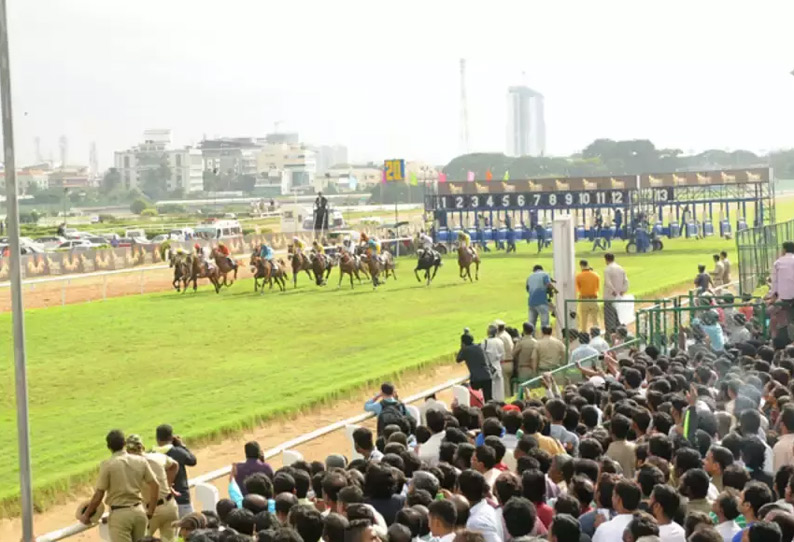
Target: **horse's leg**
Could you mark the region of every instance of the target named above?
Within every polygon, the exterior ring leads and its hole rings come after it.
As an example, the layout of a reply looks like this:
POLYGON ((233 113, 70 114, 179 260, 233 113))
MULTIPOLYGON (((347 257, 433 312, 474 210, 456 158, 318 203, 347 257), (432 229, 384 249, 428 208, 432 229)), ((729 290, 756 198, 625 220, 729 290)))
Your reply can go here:
POLYGON ((298 271, 293 270, 293 287, 296 288, 297 286, 297 277, 298 271))
POLYGON ((354 289, 353 274, 351 271, 349 274, 350 283, 351 287, 351 290, 354 289))
POLYGON ((434 280, 439 267, 439 266, 437 263, 434 267, 432 277, 431 281, 432 280, 434 280))
POLYGON ((396 273, 396 267, 394 267, 391 269, 391 273, 392 277, 395 281, 397 280, 396 273))
POLYGON ((344 272, 341 266, 340 267, 339 279, 337 288, 341 288, 341 284, 344 274, 344 272))
POLYGON ((415 276, 418 282, 421 282, 421 280, 418 274, 419 267, 417 266, 415 269, 415 276))
POLYGON ((475 280, 479 280, 479 267, 480 263, 479 260, 477 261, 475 261, 475 280))

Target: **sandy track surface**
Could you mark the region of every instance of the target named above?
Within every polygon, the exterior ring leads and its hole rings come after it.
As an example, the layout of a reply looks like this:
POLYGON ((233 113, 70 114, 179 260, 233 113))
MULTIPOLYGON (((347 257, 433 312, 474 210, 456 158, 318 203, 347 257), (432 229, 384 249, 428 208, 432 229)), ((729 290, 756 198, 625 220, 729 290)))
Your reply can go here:
MULTIPOLYGON (((229 465, 233 462, 243 460, 243 444, 250 440, 257 440, 264 449, 270 449, 283 442, 340 420, 363 413, 363 402, 377 391, 367 392, 354 394, 349 398, 329 405, 312 409, 296 417, 281 418, 265 424, 256 429, 224 440, 219 443, 192 450, 197 455, 198 466, 189 470, 189 475, 193 477, 229 465)), ((407 375, 397 383, 399 393, 405 397, 466 374, 465 366, 454 364, 443 365, 407 375)), ((74 513, 79 500, 90 497, 91 489, 85 488, 64 499, 64 504, 55 505, 43 513, 36 514, 34 521, 35 534, 40 535, 76 523, 74 513)), ((324 460, 330 453, 343 453, 350 457, 351 449, 343 431, 336 431, 296 448, 308 460, 324 460)), ((21 521, 17 518, 0 520, 0 541, 16 541, 21 539, 21 521)), ((97 528, 69 539, 75 542, 100 542, 97 528)), ((228 478, 216 481, 221 497, 227 496, 228 478)), ((451 390, 437 396, 449 405, 452 400, 451 390)), ((275 468, 281 467, 281 456, 269 461, 275 468)), ((375 431, 375 419, 363 424, 375 431)), ((143 435, 149 445, 153 444, 153 435, 143 435)), ((103 446, 103 442, 97 442, 97 446, 103 446)))

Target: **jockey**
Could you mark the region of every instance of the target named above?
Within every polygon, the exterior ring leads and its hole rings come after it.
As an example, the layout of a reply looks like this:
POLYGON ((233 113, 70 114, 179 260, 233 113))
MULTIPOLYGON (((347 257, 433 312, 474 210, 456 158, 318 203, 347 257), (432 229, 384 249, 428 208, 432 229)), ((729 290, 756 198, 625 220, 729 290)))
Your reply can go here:
POLYGON ((303 248, 304 250, 304 245, 303 241, 296 236, 294 237, 293 238, 293 247, 295 254, 302 254, 303 248))
POLYGON ((458 232, 458 241, 460 245, 467 248, 470 247, 471 242, 471 238, 469 234, 466 232, 462 230, 458 232))
POLYGON ((220 240, 217 246, 217 251, 221 254, 226 257, 227 261, 232 268, 238 267, 236 263, 231 257, 229 248, 220 240))
POLYGON ((204 248, 198 243, 195 243, 194 246, 195 255, 197 256, 204 265, 206 271, 209 271, 211 263, 208 255, 204 248))
POLYGON ((423 229, 418 235, 418 242, 421 247, 427 251, 433 250, 433 240, 423 229))
POLYGON ((312 244, 312 251, 317 254, 325 254, 325 251, 323 246, 318 240, 314 240, 312 244))
POLYGON ((367 249, 368 255, 380 255, 381 251, 381 244, 380 240, 373 236, 373 237, 368 239, 367 244, 367 249))
POLYGON ((272 261, 274 257, 274 253, 272 248, 265 242, 260 246, 260 257, 267 261, 272 261))

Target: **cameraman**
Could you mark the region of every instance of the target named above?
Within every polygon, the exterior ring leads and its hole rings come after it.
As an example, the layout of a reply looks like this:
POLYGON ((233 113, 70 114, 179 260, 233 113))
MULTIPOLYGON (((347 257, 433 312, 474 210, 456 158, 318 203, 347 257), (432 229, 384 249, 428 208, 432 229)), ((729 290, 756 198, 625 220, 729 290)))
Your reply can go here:
POLYGON ((487 363, 485 354, 481 346, 474 343, 474 339, 467 329, 461 337, 461 348, 456 358, 457 363, 465 362, 470 374, 470 384, 472 389, 478 390, 482 391, 484 400, 488 401, 492 399, 492 383, 491 372, 487 363))
POLYGON ((178 506, 179 516, 181 518, 193 511, 190 498, 190 493, 188 483, 188 477, 186 471, 187 466, 196 466, 197 462, 195 457, 182 442, 180 436, 174 436, 172 426, 164 424, 157 427, 156 434, 157 446, 153 451, 162 453, 172 458, 179 464, 179 468, 173 483, 173 488, 178 494, 175 499, 178 506))

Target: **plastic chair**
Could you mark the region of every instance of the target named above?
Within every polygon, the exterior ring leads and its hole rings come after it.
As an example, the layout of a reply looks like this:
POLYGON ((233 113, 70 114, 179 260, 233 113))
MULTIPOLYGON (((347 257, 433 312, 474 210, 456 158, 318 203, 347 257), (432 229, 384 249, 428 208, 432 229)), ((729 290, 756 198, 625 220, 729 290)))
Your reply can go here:
POLYGON ((283 466, 289 466, 295 463, 295 462, 302 461, 304 458, 301 453, 295 450, 284 450, 282 456, 282 462, 283 466))
POLYGON ((469 406, 470 404, 470 396, 468 388, 464 386, 460 385, 453 385, 452 388, 453 396, 457 401, 458 405, 469 406))
POLYGON ((415 420, 417 425, 421 425, 421 414, 419 408, 413 405, 406 405, 406 409, 409 415, 415 420))
POLYGON ((215 510, 217 503, 219 500, 219 491, 214 485, 206 483, 199 483, 195 485, 195 494, 197 501, 201 504, 199 510, 215 510))
POLYGON ((361 426, 355 425, 345 425, 345 433, 350 443, 351 447, 351 461, 357 459, 363 459, 362 455, 356 452, 355 448, 355 444, 353 440, 353 432, 361 426))

